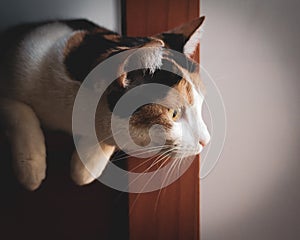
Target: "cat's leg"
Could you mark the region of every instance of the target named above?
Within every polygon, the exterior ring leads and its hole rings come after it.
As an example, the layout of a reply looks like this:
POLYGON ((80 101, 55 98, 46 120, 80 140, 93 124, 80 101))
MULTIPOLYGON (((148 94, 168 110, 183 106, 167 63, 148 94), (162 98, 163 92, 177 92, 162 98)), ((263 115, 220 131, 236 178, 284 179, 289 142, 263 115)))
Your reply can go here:
POLYGON ((34 190, 38 188, 45 176, 46 166, 46 153, 43 133, 40 127, 40 122, 31 107, 21 102, 8 99, 0 99, 0 113, 1 125, 9 140, 11 146, 13 165, 14 170, 20 183, 30 190, 34 190))
POLYGON ((90 183, 101 175, 107 164, 111 156, 115 152, 115 147, 104 143, 96 144, 96 146, 88 143, 90 142, 86 139, 82 139, 84 140, 80 140, 79 144, 80 153, 84 156, 84 160, 82 162, 77 151, 75 150, 72 157, 71 164, 71 176, 75 183, 79 185, 84 185, 90 183))

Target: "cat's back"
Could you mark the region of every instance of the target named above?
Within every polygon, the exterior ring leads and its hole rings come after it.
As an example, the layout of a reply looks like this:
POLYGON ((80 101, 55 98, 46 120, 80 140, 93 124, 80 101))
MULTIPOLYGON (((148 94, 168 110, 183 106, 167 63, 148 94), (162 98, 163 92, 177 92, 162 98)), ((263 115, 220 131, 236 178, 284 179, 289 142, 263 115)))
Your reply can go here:
POLYGON ((21 81, 25 81, 29 73, 31 79, 31 75, 40 69, 44 58, 48 56, 50 51, 56 51, 52 54, 59 54, 63 51, 64 45, 72 34, 77 31, 86 31, 90 32, 95 31, 109 31, 85 19, 75 19, 73 20, 47 21, 48 22, 31 23, 19 25, 8 29, 0 33, 0 78, 1 84, 14 84, 13 81, 20 81, 20 77, 25 78, 21 81))
POLYGON ((88 20, 84 19, 74 19, 70 20, 62 20, 52 21, 36 22, 17 25, 0 32, 0 50, 1 54, 0 59, 1 60, 5 59, 3 58, 11 56, 7 54, 12 53, 13 49, 16 51, 20 46, 21 43, 27 40, 31 41, 38 40, 33 38, 35 37, 37 38, 45 36, 50 37, 54 35, 62 35, 66 33, 79 30, 88 31, 109 31, 88 20))
POLYGON ((56 129, 62 129, 69 132, 71 131, 70 121, 65 120, 71 118, 72 108, 72 101, 76 94, 80 83, 77 81, 71 81, 65 67, 64 62, 67 47, 74 36, 83 32, 105 32, 109 31, 93 23, 86 20, 67 20, 65 21, 57 21, 27 24, 17 26, 0 33, 0 104, 7 104, 7 99, 24 103, 31 107, 37 115, 40 121, 46 126, 56 129), (56 114, 58 112, 64 114, 56 114))

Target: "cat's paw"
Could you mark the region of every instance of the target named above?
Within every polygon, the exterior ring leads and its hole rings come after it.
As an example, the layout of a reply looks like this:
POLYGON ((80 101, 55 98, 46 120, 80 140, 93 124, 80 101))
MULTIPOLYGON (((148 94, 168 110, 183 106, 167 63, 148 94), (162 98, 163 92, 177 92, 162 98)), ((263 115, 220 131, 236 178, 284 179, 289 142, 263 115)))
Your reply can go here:
POLYGON ((41 157, 29 158, 19 158, 14 161, 15 162, 14 167, 16 174, 17 177, 21 185, 22 185, 28 190, 33 191, 37 189, 45 178, 46 176, 46 169, 45 156, 39 156, 41 157))
MULTIPOLYGON (((110 157, 113 153, 116 147, 101 143, 101 148, 97 147, 87 147, 83 148, 81 155, 82 154, 86 154, 82 156, 84 156, 85 162, 83 163, 78 155, 77 151, 74 151, 71 162, 71 176, 75 183, 79 185, 84 185, 88 184, 92 182, 96 179, 101 176, 108 162, 110 157)), ((84 146, 84 144, 80 145, 84 146)), ((81 142, 85 143, 84 141, 81 142)))
POLYGON ((85 171, 86 172, 81 171, 81 172, 72 171, 71 173, 71 177, 74 182, 78 185, 81 186, 86 185, 92 183, 95 179, 89 172, 85 171))
POLYGON ((79 158, 78 154, 76 153, 74 153, 71 162, 71 177, 74 182, 78 185, 81 186, 86 185, 94 181, 95 179, 90 173, 79 158))

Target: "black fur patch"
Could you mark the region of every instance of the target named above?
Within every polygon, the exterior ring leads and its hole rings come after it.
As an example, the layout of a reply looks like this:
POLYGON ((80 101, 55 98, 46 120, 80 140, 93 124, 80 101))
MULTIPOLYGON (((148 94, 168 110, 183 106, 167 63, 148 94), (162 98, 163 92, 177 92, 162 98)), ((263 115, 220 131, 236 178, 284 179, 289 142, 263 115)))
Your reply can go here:
MULTIPOLYGON (((141 69, 132 71, 127 74, 127 80, 129 81, 129 85, 127 89, 120 87, 117 83, 113 83, 108 95, 107 98, 110 111, 113 112, 115 106, 121 97, 129 90, 135 87, 143 85, 143 84, 156 83, 165 85, 169 87, 172 87, 180 82, 182 79, 180 71, 176 66, 169 61, 164 59, 163 61, 163 66, 168 69, 173 70, 171 72, 164 70, 158 69, 152 74, 146 69, 141 69)), ((133 104, 136 98, 140 99, 144 98, 146 102, 154 102, 158 99, 163 99, 169 93, 164 89, 160 92, 155 94, 155 99, 152 93, 147 94, 143 93, 137 96, 137 95, 133 96, 132 102, 133 104)), ((125 110, 124 113, 121 112, 117 114, 121 117, 129 117, 125 110)))
POLYGON ((78 81, 82 82, 89 73, 100 63, 107 58, 122 51, 111 52, 115 50, 119 47, 135 47, 140 46, 150 41, 150 38, 138 38, 122 37, 118 38, 118 41, 112 40, 105 38, 106 33, 100 32, 94 32, 86 35, 83 40, 81 45, 70 51, 70 52, 66 57, 64 62, 67 70, 71 78, 78 81))
MULTIPOLYGON (((88 30, 90 33, 86 35, 81 45, 72 50, 68 56, 66 56, 65 63, 68 73, 73 80, 81 81, 82 82, 92 69, 108 57, 118 53, 118 52, 112 53, 112 50, 118 47, 137 47, 143 45, 152 40, 147 37, 135 37, 119 36, 118 41, 108 39, 104 37, 109 34, 116 35, 116 33, 102 28, 91 22, 86 20, 72 20, 64 22, 75 30, 88 30)), ((167 47, 179 52, 183 52, 183 50, 186 39, 182 34, 164 33, 159 36, 165 43, 167 47)), ((186 61, 178 58, 178 63, 184 67, 193 71, 195 69, 191 61, 186 61)))
POLYGON ((168 33, 164 33, 160 35, 160 37, 165 43, 167 47, 174 50, 179 52, 183 52, 184 44, 185 46, 186 38, 185 39, 184 35, 180 34, 168 33))
POLYGON ((98 62, 97 61, 102 55, 108 52, 108 51, 117 47, 118 43, 104 38, 102 33, 95 33, 91 34, 87 34, 84 38, 81 44, 74 49, 73 48, 66 57, 64 61, 66 68, 70 76, 74 80, 80 81, 82 82, 92 69, 97 66, 98 62))

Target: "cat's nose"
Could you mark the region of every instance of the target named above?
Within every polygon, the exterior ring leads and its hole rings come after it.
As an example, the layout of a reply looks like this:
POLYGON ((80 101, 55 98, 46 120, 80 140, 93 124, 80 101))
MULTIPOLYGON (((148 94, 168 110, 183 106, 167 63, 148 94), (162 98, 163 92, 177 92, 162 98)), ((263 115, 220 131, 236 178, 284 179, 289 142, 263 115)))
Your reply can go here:
POLYGON ((204 148, 210 141, 210 136, 209 133, 206 137, 199 141, 199 142, 204 148))
POLYGON ((206 125, 205 124, 202 120, 202 124, 201 122, 198 135, 198 140, 200 145, 203 147, 205 147, 210 141, 211 137, 206 125))

